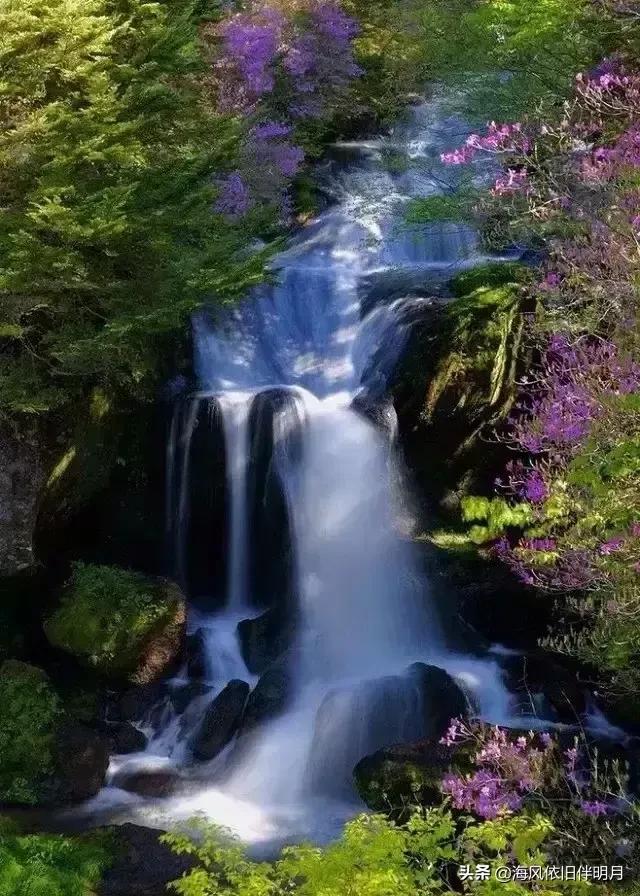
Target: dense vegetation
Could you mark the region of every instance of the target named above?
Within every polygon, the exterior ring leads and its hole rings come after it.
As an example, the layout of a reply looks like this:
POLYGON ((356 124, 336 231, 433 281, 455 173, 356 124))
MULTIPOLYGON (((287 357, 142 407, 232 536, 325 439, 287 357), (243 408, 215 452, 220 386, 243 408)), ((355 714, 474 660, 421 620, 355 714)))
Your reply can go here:
MULTIPOLYGON (((336 133, 390 121, 428 77, 457 85, 457 104, 476 119, 504 118, 447 155, 449 163, 471 167, 457 194, 419 203, 410 212, 411 223, 474 213, 489 245, 518 244, 536 249, 541 265, 532 272, 483 270, 458 279, 446 333, 466 349, 449 354, 432 386, 432 399, 450 383, 482 382, 494 397, 491 425, 514 404, 513 372, 520 363, 515 406, 491 436, 514 453, 493 494, 467 496, 462 508, 471 538, 557 608, 551 644, 586 663, 621 715, 637 723, 640 649, 640 366, 637 319, 639 216, 640 12, 633 0, 485 0, 398 0, 394 2, 279 0, 265 4, 116 0, 0 1, 0 192, 0 291, 0 417, 61 417, 99 385, 111 396, 151 396, 172 346, 184 339, 187 316, 204 302, 231 302, 265 276, 264 261, 286 226, 314 207, 304 167, 336 133), (500 157, 505 167, 488 190, 479 189, 472 164, 483 153, 500 157)), ((197 843, 173 834, 168 842, 198 859, 199 867, 174 886, 184 896, 271 894, 404 894, 460 892, 531 892, 523 882, 458 881, 456 865, 611 864, 613 855, 638 877, 637 807, 627 798, 624 768, 615 760, 604 770, 585 746, 458 723, 447 740, 465 753, 466 765, 441 780, 443 805, 356 819, 334 846, 290 848, 276 863, 252 863, 218 831, 204 831, 197 843)), ((77 565, 62 601, 44 626, 50 641, 105 676, 127 677, 135 666, 136 648, 171 610, 145 579, 117 568, 77 565)), ((35 804, 52 766, 53 737, 62 707, 45 673, 10 659, 0 669, 0 800, 35 804)), ((92 892, 107 858, 101 846, 65 838, 24 837, 0 829, 0 894, 78 895, 92 892)), ((590 892, 595 884, 554 883, 540 893, 590 892)))

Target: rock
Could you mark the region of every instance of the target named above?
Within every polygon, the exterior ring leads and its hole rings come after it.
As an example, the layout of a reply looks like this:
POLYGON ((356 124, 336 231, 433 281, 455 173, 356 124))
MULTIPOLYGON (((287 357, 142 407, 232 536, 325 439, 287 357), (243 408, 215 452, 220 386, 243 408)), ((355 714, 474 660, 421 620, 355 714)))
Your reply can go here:
POLYGON ((167 703, 167 687, 166 682, 161 681, 137 687, 131 688, 124 693, 117 704, 116 712, 123 721, 140 721, 148 717, 154 708, 167 703))
POLYGON ((176 713, 180 716, 193 701, 210 693, 214 688, 198 681, 194 681, 183 685, 172 687, 169 693, 169 699, 176 713))
POLYGON ((232 680, 211 703, 204 716, 200 727, 190 741, 190 747, 195 757, 202 761, 212 760, 225 747, 239 729, 250 689, 248 683, 238 680, 232 680))
POLYGON ((295 561, 288 501, 274 459, 274 447, 278 436, 278 451, 284 452, 293 459, 299 456, 302 442, 301 435, 306 424, 306 409, 298 393, 285 389, 270 389, 257 394, 252 403, 248 419, 249 441, 248 453, 251 458, 247 478, 248 527, 252 533, 247 574, 251 605, 266 609, 276 604, 284 609, 291 605, 295 578, 295 561))
POLYGON ((74 655, 83 663, 108 678, 142 685, 157 681, 174 669, 183 649, 186 631, 186 602, 178 586, 168 580, 152 578, 116 567, 98 566, 76 563, 73 567, 73 574, 60 605, 46 621, 44 627, 48 639, 53 646, 74 655))
POLYGON ((168 893, 167 884, 179 879, 197 864, 193 857, 175 855, 169 847, 161 843, 159 839, 163 832, 130 824, 101 830, 109 834, 114 846, 114 861, 104 873, 98 888, 98 896, 164 896, 168 893))
POLYGON ((194 633, 187 636, 185 644, 185 654, 187 673, 191 679, 204 679, 207 675, 206 648, 206 640, 204 630, 201 628, 194 633))
POLYGON ((174 771, 163 770, 159 771, 142 771, 118 776, 113 784, 127 791, 149 798, 164 798, 169 796, 175 791, 178 780, 178 776, 174 771))
POLYGON ((136 728, 129 722, 125 722, 117 730, 113 738, 113 746, 114 752, 121 755, 143 751, 146 747, 147 743, 147 739, 143 732, 136 728))
POLYGON ((46 462, 39 432, 35 425, 22 423, 18 426, 13 420, 10 424, 5 417, 5 422, 0 427, 0 575, 9 576, 34 567, 34 535, 41 493, 46 480, 46 462))
POLYGON ((453 767, 465 773, 471 770, 470 758, 458 747, 449 747, 432 739, 411 744, 394 746, 377 752, 361 760, 354 769, 354 779, 357 791, 371 810, 403 815, 417 805, 439 805, 442 800, 440 784, 445 773, 453 767))
POLYGON ((437 739, 441 737, 447 729, 451 719, 467 715, 468 709, 468 702, 461 688, 446 671, 438 667, 415 662, 407 671, 419 684, 422 697, 422 702, 425 737, 437 739))
POLYGON ((509 677, 508 685, 511 690, 521 694, 523 703, 530 703, 533 696, 542 694, 560 722, 575 725, 587 709, 587 683, 579 680, 577 667, 572 668, 570 662, 566 664, 551 654, 541 650, 499 657, 501 664, 506 670, 509 677))
POLYGON ((277 665, 267 670, 261 677, 248 699, 241 728, 241 735, 245 735, 260 725, 282 714, 287 706, 291 689, 291 681, 289 673, 283 666, 277 665))
POLYGON ((274 607, 256 618, 243 620, 238 624, 238 634, 240 641, 244 660, 250 672, 254 674, 261 674, 273 663, 279 659, 290 647, 293 642, 295 634, 295 618, 280 607, 274 607))
POLYGON ((67 721, 60 726, 56 732, 53 754, 56 772, 52 783, 54 792, 49 802, 80 802, 95 796, 103 786, 109 764, 110 746, 108 738, 75 721, 67 721))
POLYGON ((375 399, 362 392, 353 399, 351 407, 370 422, 386 436, 390 443, 396 438, 398 423, 397 413, 391 399, 386 398, 380 399, 375 399))

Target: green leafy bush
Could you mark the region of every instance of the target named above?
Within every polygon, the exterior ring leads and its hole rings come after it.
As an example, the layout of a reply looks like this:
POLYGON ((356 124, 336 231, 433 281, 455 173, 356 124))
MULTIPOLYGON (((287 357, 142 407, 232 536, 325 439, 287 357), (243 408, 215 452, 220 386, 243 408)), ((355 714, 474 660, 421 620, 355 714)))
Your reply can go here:
POLYGON ((38 668, 13 660, 6 660, 0 668, 0 800, 27 804, 37 802, 45 779, 53 770, 52 750, 56 724, 60 714, 59 700, 44 672, 38 668))
POLYGON ((0 178, 3 199, 0 217, 0 286, 3 296, 0 334, 0 412, 36 412, 56 409, 92 385, 118 386, 142 394, 156 374, 163 349, 206 295, 228 300, 262 277, 263 257, 245 253, 249 236, 212 213, 216 192, 212 174, 233 164, 238 132, 233 118, 218 116, 206 101, 199 79, 204 66, 198 50, 198 3, 91 0, 26 0, 19 5, 5 3, 0 10, 0 63, 3 73, 0 178))
POLYGON ((89 565, 77 562, 73 567, 72 577, 59 607, 44 624, 45 631, 50 642, 55 646, 74 654, 104 674, 125 677, 132 673, 138 664, 141 650, 151 636, 160 631, 174 619, 181 603, 181 594, 175 585, 159 580, 152 580, 134 572, 115 567, 89 565))
MULTIPOLYGON (((540 865, 546 862, 545 845, 553 830, 551 822, 542 815, 515 815, 481 823, 468 816, 456 818, 447 809, 428 809, 416 812, 405 825, 397 825, 380 815, 362 816, 347 824, 340 840, 324 848, 308 845, 286 848, 278 861, 254 863, 247 859, 241 847, 233 843, 223 830, 198 826, 196 842, 183 834, 169 834, 164 839, 177 853, 195 856, 201 865, 171 886, 181 896, 281 896, 286 893, 301 896, 416 896, 423 894, 444 894, 459 891, 456 866, 487 864, 490 880, 467 881, 465 892, 476 892, 485 896, 509 893, 515 896, 532 892, 527 886, 516 882, 501 883, 494 877, 496 867, 514 864, 540 865)), ((539 890, 540 894, 595 893, 603 891, 588 884, 554 883, 552 887, 539 890)))
POLYGON ((93 893, 103 870, 108 864, 109 854, 106 842, 95 838, 72 839, 53 835, 21 835, 0 818, 0 896, 88 896, 93 893))

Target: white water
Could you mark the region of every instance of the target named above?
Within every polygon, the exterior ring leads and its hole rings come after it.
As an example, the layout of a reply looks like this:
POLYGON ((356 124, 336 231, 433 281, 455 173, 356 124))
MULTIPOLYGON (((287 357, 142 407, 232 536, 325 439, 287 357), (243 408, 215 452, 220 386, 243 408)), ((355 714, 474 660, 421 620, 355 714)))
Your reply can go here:
MULTIPOLYGON (((258 528, 269 539, 269 499, 275 484, 284 506, 292 547, 289 567, 298 615, 297 634, 289 655, 290 693, 286 711, 204 766, 189 767, 187 741, 205 706, 194 703, 186 720, 168 712, 145 754, 115 763, 116 778, 126 767, 169 763, 183 769, 185 784, 181 794, 154 806, 127 798, 126 817, 185 819, 200 811, 253 844, 309 836, 322 840, 359 807, 350 784, 351 769, 361 757, 381 747, 422 736, 419 690, 405 670, 416 660, 445 667, 460 682, 480 716, 495 722, 507 722, 514 710, 496 661, 458 656, 447 650, 413 546, 397 532, 391 488, 393 457, 387 436, 350 407, 354 396, 380 397, 404 347, 410 326, 425 306, 425 296, 459 269, 481 262, 474 233, 466 225, 433 225, 406 232, 400 225, 408 199, 440 191, 451 176, 439 163, 439 152, 459 142, 462 123, 445 117, 437 101, 415 110, 411 124, 388 139, 337 147, 350 158, 327 173, 326 187, 335 200, 330 210, 308 224, 277 261, 277 286, 264 288, 223 319, 213 322, 204 315, 194 320, 196 367, 201 393, 185 402, 173 421, 169 452, 169 530, 174 541, 176 576, 188 585, 194 532, 191 518, 204 467, 192 457, 193 441, 209 426, 213 456, 216 430, 223 436, 228 530, 222 606, 212 613, 193 612, 191 630, 202 629, 207 645, 207 679, 218 693, 232 677, 256 684, 242 657, 235 626, 281 600, 282 594, 264 593, 271 578, 251 573, 258 528), (264 479, 255 480, 258 458, 265 449, 264 479), (252 503, 256 480, 264 492, 252 503), (260 412, 257 396, 272 403, 260 412)), ((102 804, 118 801, 113 787, 101 795, 102 804)))

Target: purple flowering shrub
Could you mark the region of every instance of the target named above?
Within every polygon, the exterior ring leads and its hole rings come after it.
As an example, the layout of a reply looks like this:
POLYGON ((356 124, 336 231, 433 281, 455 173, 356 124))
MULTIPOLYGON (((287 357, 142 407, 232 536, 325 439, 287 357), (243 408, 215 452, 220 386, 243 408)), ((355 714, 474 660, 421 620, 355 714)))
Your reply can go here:
POLYGON ((519 394, 508 423, 497 436, 514 455, 497 481, 495 499, 470 498, 464 504, 465 520, 476 524, 471 535, 509 566, 528 585, 555 593, 564 633, 553 645, 596 665, 611 696, 637 699, 640 676, 640 357, 637 274, 640 257, 640 74, 621 55, 604 60, 594 71, 576 76, 574 93, 554 120, 490 125, 485 135, 471 135, 463 146, 442 155, 445 162, 460 166, 488 153, 503 161, 503 170, 477 204, 478 217, 495 234, 523 239, 542 247, 547 261, 529 297, 536 310, 527 316, 530 350, 535 363, 519 381, 519 394))
POLYGON ((629 871, 640 870, 640 810, 636 801, 628 792, 628 773, 622 760, 605 758, 581 736, 568 740, 566 735, 553 735, 547 732, 514 732, 476 722, 453 719, 441 743, 471 758, 472 770, 465 774, 453 770, 445 776, 440 784, 453 809, 487 820, 500 819, 517 813, 542 814, 552 822, 554 832, 550 844, 555 862, 578 857, 609 862, 616 856, 627 862, 629 871))
POLYGON ((210 86, 220 112, 238 117, 246 129, 237 168, 221 180, 217 210, 231 218, 241 218, 254 209, 273 208, 281 221, 288 222, 291 213, 290 184, 299 172, 305 157, 305 147, 316 139, 318 130, 332 117, 338 104, 346 99, 351 83, 361 74, 354 57, 354 40, 359 30, 358 22, 346 14, 337 0, 271 0, 251 4, 243 11, 227 15, 223 20, 204 29, 204 38, 211 48, 211 69, 210 86))

